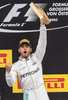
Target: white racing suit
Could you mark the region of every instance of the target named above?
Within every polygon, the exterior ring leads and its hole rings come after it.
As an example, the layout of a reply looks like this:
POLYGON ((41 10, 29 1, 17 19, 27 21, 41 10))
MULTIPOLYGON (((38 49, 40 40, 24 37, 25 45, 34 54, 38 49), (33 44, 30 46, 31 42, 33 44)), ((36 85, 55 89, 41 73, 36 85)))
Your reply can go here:
POLYGON ((49 100, 48 94, 47 94, 44 83, 43 79, 42 68, 42 64, 41 64, 45 53, 47 41, 46 33, 46 29, 45 25, 41 25, 40 30, 40 34, 38 44, 35 52, 32 54, 27 58, 26 59, 24 58, 19 57, 19 60, 15 63, 13 64, 10 72, 6 72, 6 79, 8 86, 12 87, 14 84, 16 80, 17 77, 21 85, 24 95, 23 99, 26 100, 49 100))

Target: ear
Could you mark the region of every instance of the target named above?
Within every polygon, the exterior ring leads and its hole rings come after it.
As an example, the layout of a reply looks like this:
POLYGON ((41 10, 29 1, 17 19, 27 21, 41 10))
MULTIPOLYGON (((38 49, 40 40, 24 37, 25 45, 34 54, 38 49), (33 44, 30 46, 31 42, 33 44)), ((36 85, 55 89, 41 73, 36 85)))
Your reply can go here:
POLYGON ((32 47, 30 51, 31 53, 32 51, 32 47))
POLYGON ((19 54, 20 53, 20 49, 18 49, 19 54))

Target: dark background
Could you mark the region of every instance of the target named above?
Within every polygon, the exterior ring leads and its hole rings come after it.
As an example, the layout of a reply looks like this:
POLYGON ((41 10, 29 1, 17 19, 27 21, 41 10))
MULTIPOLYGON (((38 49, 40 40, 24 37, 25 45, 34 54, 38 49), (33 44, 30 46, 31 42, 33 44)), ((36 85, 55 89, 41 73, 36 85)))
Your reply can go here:
MULTIPOLYGON (((68 74, 68 28, 62 28, 64 29, 52 30, 50 31, 49 29, 47 32, 47 44, 46 53, 43 60, 42 65, 43 63, 43 73, 46 74, 68 74)), ((3 50, 8 49, 12 49, 13 53, 13 63, 17 61, 19 56, 17 49, 18 49, 18 45, 19 41, 23 38, 26 38, 30 40, 32 44, 33 52, 35 51, 38 40, 39 34, 39 32, 25 33, 13 33, 15 34, 9 33, 4 33, 0 32, 0 50, 3 49, 3 50)), ((22 93, 20 94, 13 94, 12 92, 12 88, 9 88, 6 83, 5 78, 5 68, 0 68, 0 93, 2 97, 2 100, 16 100, 14 99, 19 100, 19 99, 21 100, 23 99, 23 95, 22 93)), ((9 0, 0 0, 0 6, 4 6, 3 5, 11 3, 12 4, 11 6, 15 4, 16 3, 28 3, 28 4, 32 1, 35 3, 47 3, 48 5, 46 9, 44 10, 47 11, 48 11, 48 9, 52 4, 54 2, 59 2, 59 0, 51 0, 53 1, 47 0, 37 0, 39 1, 34 0, 28 0, 30 1, 24 0, 13 0, 15 1, 9 0)), ((52 23, 47 26, 47 29, 52 28, 64 26, 67 26, 68 24, 68 16, 64 16, 62 17, 56 16, 59 17, 59 21, 57 22, 50 22, 52 23)), ((48 93, 48 94, 50 98, 50 100, 68 100, 68 93, 48 93)), ((7 15, 8 11, 7 9, 10 9, 10 6, 9 8, 5 8, 1 10, 0 11, 0 21, 1 19, 0 23, 2 22, 6 15, 7 15)), ((29 22, 30 26, 29 26, 27 22, 27 27, 31 27, 32 29, 35 28, 39 29, 40 25, 39 18, 37 21, 33 23, 34 25, 34 26, 30 23, 29 22)), ((19 21, 21 20, 19 19, 18 19, 19 21)), ((60 1, 63 2, 62 0, 60 1)), ((63 1, 66 2, 65 0, 63 1)))

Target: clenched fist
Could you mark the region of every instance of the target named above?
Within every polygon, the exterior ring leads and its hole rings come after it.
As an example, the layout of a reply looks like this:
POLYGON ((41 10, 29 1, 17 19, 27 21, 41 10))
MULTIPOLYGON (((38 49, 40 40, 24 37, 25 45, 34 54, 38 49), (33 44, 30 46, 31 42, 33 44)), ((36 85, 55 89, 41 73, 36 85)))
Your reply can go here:
POLYGON ((4 66, 6 67, 6 71, 9 72, 11 71, 12 65, 9 63, 8 63, 4 66))

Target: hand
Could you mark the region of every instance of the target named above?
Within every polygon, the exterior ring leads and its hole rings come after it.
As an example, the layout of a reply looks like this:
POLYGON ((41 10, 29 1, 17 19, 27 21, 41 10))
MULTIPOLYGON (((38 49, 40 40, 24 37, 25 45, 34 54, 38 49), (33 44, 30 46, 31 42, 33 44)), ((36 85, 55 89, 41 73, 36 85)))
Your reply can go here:
POLYGON ((12 65, 9 63, 8 63, 4 66, 6 67, 6 71, 9 72, 11 71, 12 65))
POLYGON ((40 24, 43 25, 45 24, 43 20, 40 20, 40 24))
MULTIPOLYGON (((40 19, 41 26, 42 25, 46 24, 45 23, 44 21, 40 19)), ((45 18, 48 18, 46 17, 48 16, 44 15, 45 18)))

